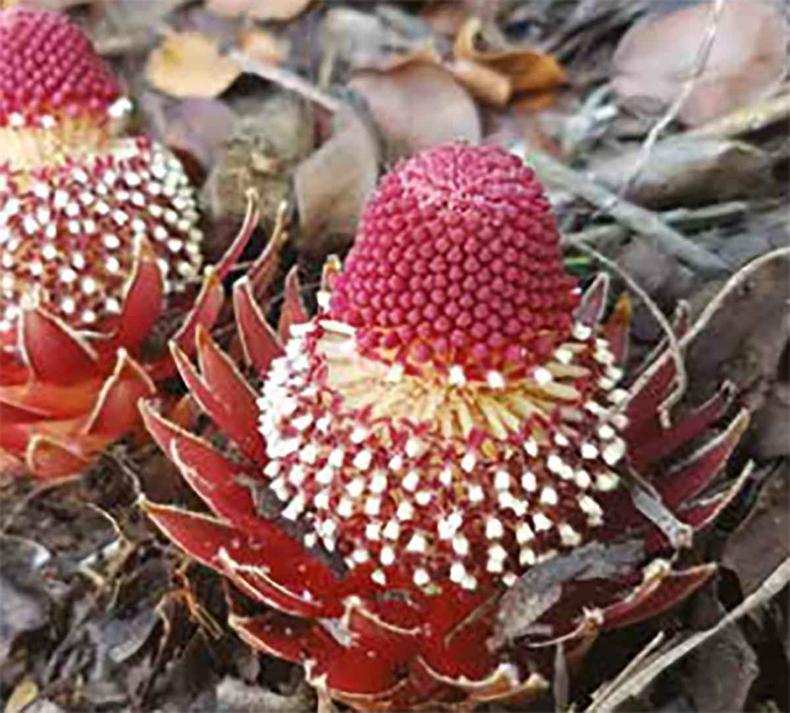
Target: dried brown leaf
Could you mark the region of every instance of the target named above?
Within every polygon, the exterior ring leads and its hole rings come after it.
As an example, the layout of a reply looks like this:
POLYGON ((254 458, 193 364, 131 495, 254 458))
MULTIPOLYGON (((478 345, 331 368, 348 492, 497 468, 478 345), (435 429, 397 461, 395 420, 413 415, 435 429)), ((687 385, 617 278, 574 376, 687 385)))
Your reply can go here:
POLYGON ((694 81, 694 87, 679 110, 678 119, 689 125, 698 125, 766 96, 775 90, 786 75, 786 45, 788 34, 787 20, 777 3, 763 0, 739 0, 724 3, 715 28, 715 34, 705 66, 695 78, 701 44, 711 28, 713 2, 705 2, 647 18, 633 26, 621 40, 614 58, 614 86, 621 99, 631 104, 663 110, 678 98, 688 80, 694 81))
POLYGON ((785 464, 777 467, 765 477, 765 481, 754 507, 748 516, 728 539, 722 557, 722 563, 737 574, 744 595, 750 594, 758 588, 769 572, 773 570, 781 561, 790 556, 790 543, 787 536, 790 531, 790 514, 787 509, 790 498, 790 468, 785 464))
POLYGON ((707 290, 692 300, 692 305, 706 305, 687 338, 686 364, 693 398, 702 399, 712 394, 723 380, 730 379, 743 392, 741 400, 753 410, 761 406, 771 386, 777 379, 783 352, 790 338, 790 318, 787 307, 790 296, 790 249, 778 249, 749 263, 727 282, 712 301, 707 290))
POLYGON ((326 254, 326 239, 339 234, 347 236, 353 234, 365 200, 375 184, 378 173, 379 153, 377 143, 370 129, 352 110, 344 108, 336 118, 337 128, 332 137, 297 167, 294 177, 294 186, 306 251, 316 255, 326 254))
MULTIPOLYGON (((690 654, 686 668, 684 691, 693 701, 695 710, 710 713, 723 713, 746 710, 745 703, 752 685, 759 672, 756 655, 739 626, 729 626, 690 654)), ((692 604, 691 624, 696 630, 712 625, 727 613, 711 588, 705 588, 692 604)))
POLYGON ((464 139, 477 144, 481 137, 480 119, 474 101, 446 70, 438 66, 411 63, 387 73, 368 70, 356 72, 350 85, 366 99, 372 114, 385 139, 387 160, 391 160, 454 139, 464 139))
POLYGON ((456 58, 476 63, 506 78, 509 82, 513 93, 554 89, 565 80, 565 72, 556 59, 551 55, 527 48, 491 47, 481 48, 482 23, 479 18, 470 18, 462 26, 455 40, 454 51, 456 58))
POLYGON ((753 423, 754 437, 753 450, 756 457, 761 460, 790 456, 790 398, 790 382, 780 379, 773 387, 764 405, 756 415, 753 423))
POLYGON ((266 21, 285 21, 293 19, 306 10, 312 0, 207 0, 206 8, 215 14, 226 17, 237 17, 241 15, 248 15, 255 19, 266 21))
POLYGON ((194 157, 206 171, 215 164, 221 152, 222 145, 231 133, 234 121, 234 114, 227 104, 215 99, 195 99, 173 100, 151 92, 151 98, 162 100, 162 105, 148 115, 153 117, 155 127, 166 144, 172 148, 179 149, 194 157))
POLYGON ((213 98, 225 91, 240 75, 241 69, 233 59, 220 53, 219 42, 215 39, 197 32, 171 33, 151 54, 146 69, 146 75, 150 84, 158 90, 176 97, 213 98))
POLYGON ((247 56, 257 61, 278 65, 283 63, 288 53, 288 42, 269 31, 257 29, 250 29, 242 32, 238 38, 238 49, 247 56))

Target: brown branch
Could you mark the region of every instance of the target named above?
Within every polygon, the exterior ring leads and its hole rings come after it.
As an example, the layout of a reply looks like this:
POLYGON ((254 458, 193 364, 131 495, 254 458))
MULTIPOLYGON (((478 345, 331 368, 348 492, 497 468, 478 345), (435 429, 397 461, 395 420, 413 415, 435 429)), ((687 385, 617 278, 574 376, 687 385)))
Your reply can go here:
POLYGON ((671 255, 700 272, 708 274, 725 272, 728 266, 720 258, 693 242, 661 220, 655 213, 628 202, 593 180, 566 166, 544 152, 534 148, 526 148, 525 159, 534 167, 538 174, 561 186, 571 193, 589 202, 602 212, 610 215, 618 222, 652 242, 661 250, 671 255))
POLYGON ((715 137, 733 137, 752 132, 762 129, 790 118, 790 93, 784 93, 753 105, 740 108, 731 113, 703 125, 685 134, 686 136, 715 137))

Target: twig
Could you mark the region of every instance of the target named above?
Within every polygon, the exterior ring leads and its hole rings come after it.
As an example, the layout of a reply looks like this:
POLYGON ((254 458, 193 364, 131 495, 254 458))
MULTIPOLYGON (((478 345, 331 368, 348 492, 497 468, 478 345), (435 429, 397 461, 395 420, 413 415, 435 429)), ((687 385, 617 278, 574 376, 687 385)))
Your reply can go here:
POLYGON ((767 264, 775 260, 783 260, 790 261, 790 248, 778 248, 762 255, 750 262, 733 275, 706 306, 695 320, 691 328, 680 340, 681 349, 685 349, 706 327, 713 317, 718 313, 725 301, 738 292, 752 276, 767 264))
POLYGON ((634 673, 640 669, 646 659, 659 647, 665 642, 666 638, 665 632, 661 631, 646 644, 642 650, 638 652, 634 658, 621 670, 613 680, 604 683, 592 694, 593 702, 591 705, 584 713, 590 713, 595 710, 599 700, 603 701, 622 686, 624 686, 634 673))
MULTIPOLYGON (((671 394, 659 405, 660 413, 668 414, 670 408, 679 401, 685 391, 687 384, 687 374, 681 346, 673 328, 659 307, 645 290, 625 271, 615 262, 588 245, 581 242, 572 242, 568 243, 597 260, 614 272, 625 282, 629 289, 641 299, 666 336, 668 348, 666 358, 672 358, 675 363, 676 375, 676 384, 671 394)), ((634 394, 638 393, 643 383, 649 379, 649 371, 641 375, 635 383, 631 385, 629 398, 620 408, 625 408, 630 401, 634 394)))
POLYGON ((790 93, 784 93, 754 105, 742 107, 727 115, 718 119, 714 120, 686 133, 685 136, 716 137, 728 138, 756 131, 790 118, 790 93))
POLYGON ((669 107, 665 113, 650 130, 641 148, 639 157, 634 168, 620 189, 620 196, 626 196, 649 161, 653 149, 661 134, 676 117, 694 90, 707 64, 719 25, 720 18, 727 0, 715 0, 710 13, 710 21, 699 49, 692 75, 684 83, 681 90, 675 100, 669 107))
MULTIPOLYGON (((659 219, 675 227, 680 225, 697 230, 708 225, 731 221, 739 218, 749 210, 749 204, 744 201, 730 201, 730 202, 707 205, 696 208, 681 208, 659 212, 659 219)), ((619 224, 594 225, 577 232, 564 234, 561 238, 561 244, 568 245, 580 242, 586 244, 608 244, 612 241, 619 242, 626 239, 629 234, 629 229, 619 224)))
POLYGON ((715 626, 690 636, 667 651, 661 654, 642 669, 631 676, 619 687, 614 690, 606 691, 601 695, 593 695, 593 702, 584 713, 601 713, 614 710, 628 699, 638 695, 663 671, 757 607, 763 604, 780 592, 790 581, 790 558, 787 558, 771 573, 757 590, 749 596, 737 607, 722 618, 715 626))
POLYGON ((544 152, 530 147, 524 147, 525 159, 532 164, 538 173, 561 184, 565 189, 591 203, 603 212, 612 216, 615 220, 651 241, 661 250, 670 254, 700 272, 708 274, 725 272, 728 268, 722 260, 705 249, 697 245, 662 221, 655 213, 628 202, 593 180, 566 166, 544 152))
POLYGON ((307 80, 292 71, 270 64, 255 61, 246 55, 237 51, 232 51, 229 56, 241 66, 243 72, 255 75, 278 85, 287 90, 292 91, 333 113, 342 109, 343 103, 322 91, 307 80))

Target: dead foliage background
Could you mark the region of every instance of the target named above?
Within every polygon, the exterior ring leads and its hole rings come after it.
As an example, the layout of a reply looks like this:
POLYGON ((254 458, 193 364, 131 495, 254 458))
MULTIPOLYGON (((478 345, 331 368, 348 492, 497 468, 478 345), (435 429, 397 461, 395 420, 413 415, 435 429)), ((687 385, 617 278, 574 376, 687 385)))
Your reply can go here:
MULTIPOLYGON (((285 267, 297 262, 310 300, 324 256, 348 249, 361 205, 380 173, 400 157, 449 139, 503 143, 527 157, 548 184, 568 246, 569 262, 582 277, 597 269, 590 247, 631 277, 668 314, 684 299, 702 324, 686 356, 693 401, 706 397, 723 378, 733 380, 756 416, 736 467, 754 460, 750 484, 703 546, 722 566, 716 581, 673 616, 599 640, 582 675, 559 681, 535 710, 788 711, 790 674, 788 486, 790 471, 790 319, 788 311, 788 193, 790 86, 787 80, 788 6, 779 0, 479 0, 391 2, 324 0, 23 0, 22 4, 64 9, 81 21, 124 80, 138 108, 137 120, 182 154, 201 189, 212 254, 219 252, 241 220, 247 187, 257 188, 265 213, 252 254, 262 246, 284 199, 291 213, 285 267)), ((185 496, 176 475, 154 447, 118 443, 94 469, 72 482, 46 487, 19 480, 0 485, 0 699, 6 713, 76 711, 308 711, 317 706, 300 675, 287 665, 251 653, 226 632, 218 582, 157 539, 134 506, 141 489, 156 501, 185 496)), ((660 337, 660 327, 641 303, 632 329, 637 350, 648 351, 660 337)))

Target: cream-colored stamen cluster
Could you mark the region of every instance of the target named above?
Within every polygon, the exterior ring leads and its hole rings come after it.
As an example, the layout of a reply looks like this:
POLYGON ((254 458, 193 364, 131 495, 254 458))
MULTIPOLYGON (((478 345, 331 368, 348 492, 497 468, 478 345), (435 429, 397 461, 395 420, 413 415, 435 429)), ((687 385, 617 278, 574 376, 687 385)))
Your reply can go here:
POLYGON ((474 590, 483 578, 510 585, 530 566, 590 540, 605 518, 605 497, 620 485, 619 471, 627 451, 620 433, 627 423, 619 408, 626 394, 616 386, 622 375, 605 341, 580 324, 547 362, 516 382, 501 373, 484 384, 467 382, 457 370, 434 378, 408 375, 386 363, 359 355, 352 326, 320 318, 294 328, 285 356, 273 362, 260 399, 261 425, 270 460, 265 470, 286 520, 301 522, 306 546, 341 552, 349 568, 366 567, 377 584, 397 585, 405 579, 426 590, 445 579, 474 590))

